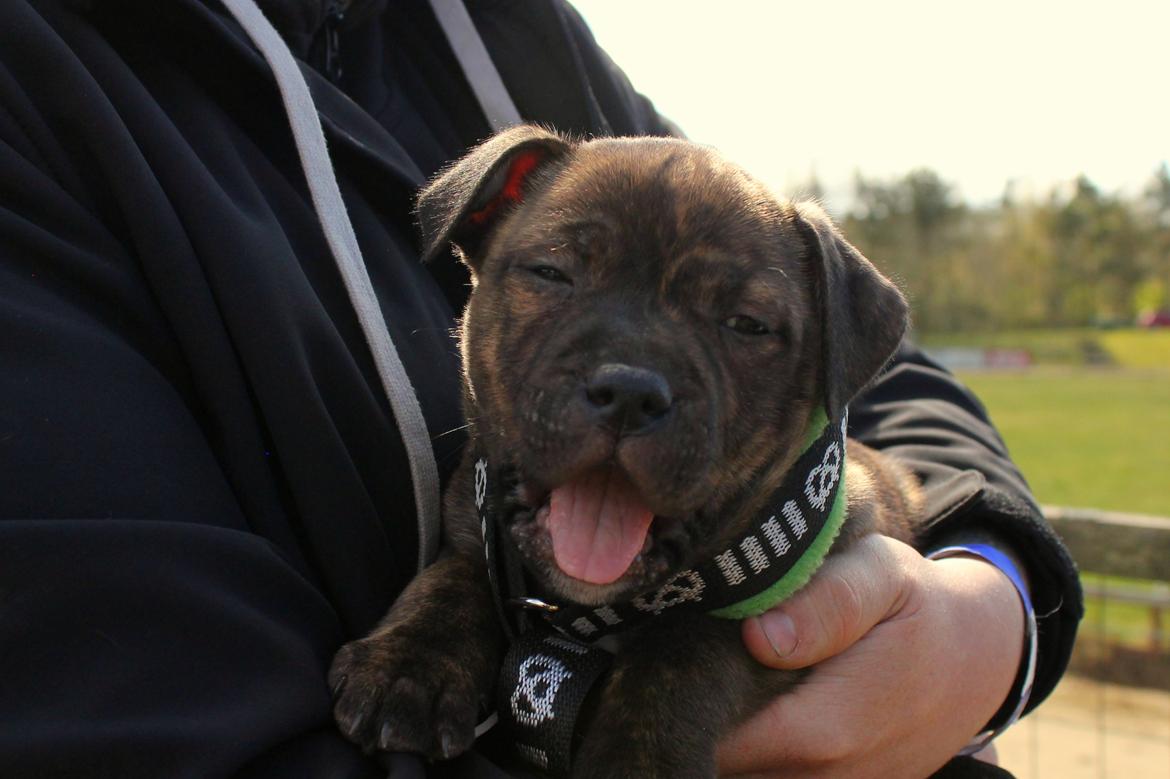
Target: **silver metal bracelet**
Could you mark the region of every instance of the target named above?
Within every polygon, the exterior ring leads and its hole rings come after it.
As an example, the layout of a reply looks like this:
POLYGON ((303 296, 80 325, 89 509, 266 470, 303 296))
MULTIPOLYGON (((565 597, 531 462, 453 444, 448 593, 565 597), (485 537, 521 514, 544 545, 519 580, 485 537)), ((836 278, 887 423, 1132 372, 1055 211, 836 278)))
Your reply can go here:
POLYGON ((1024 641, 1026 652, 1023 668, 1022 685, 1018 673, 1013 688, 1019 687, 1018 699, 1009 716, 1002 724, 978 734, 959 754, 970 755, 980 751, 1018 720, 1026 707, 1031 695, 1037 666, 1038 650, 1038 640, 1035 613, 1026 584, 1017 567, 1008 555, 993 546, 986 544, 973 543, 947 546, 924 555, 928 559, 936 560, 961 555, 970 555, 984 560, 1004 573, 1012 583, 1020 597, 1025 610, 1025 630, 1024 641))

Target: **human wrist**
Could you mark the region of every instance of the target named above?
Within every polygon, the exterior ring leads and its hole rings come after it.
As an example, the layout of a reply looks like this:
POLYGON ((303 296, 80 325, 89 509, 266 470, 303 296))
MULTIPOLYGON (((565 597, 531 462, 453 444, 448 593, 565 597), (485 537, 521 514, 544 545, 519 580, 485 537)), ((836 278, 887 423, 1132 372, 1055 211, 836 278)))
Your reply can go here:
MULTIPOLYGON (((990 742, 1018 719, 1028 704, 1036 671, 1038 646, 1035 615, 1026 578, 1016 560, 997 546, 979 543, 954 544, 928 552, 924 557, 938 564, 945 564, 949 561, 963 561, 977 565, 981 574, 991 574, 991 579, 982 576, 989 584, 993 579, 998 596, 994 608, 998 610, 998 617, 1010 612, 1013 616, 1009 623, 1016 626, 1013 635, 1017 638, 1005 646, 1020 646, 1019 654, 1006 650, 1005 657, 1016 658, 1016 670, 1010 687, 997 711, 989 719, 986 725, 959 754, 972 754, 986 747, 990 742), (1008 603, 1017 604, 1013 609, 1008 603)), ((984 619, 992 619, 993 615, 985 615, 984 619)))

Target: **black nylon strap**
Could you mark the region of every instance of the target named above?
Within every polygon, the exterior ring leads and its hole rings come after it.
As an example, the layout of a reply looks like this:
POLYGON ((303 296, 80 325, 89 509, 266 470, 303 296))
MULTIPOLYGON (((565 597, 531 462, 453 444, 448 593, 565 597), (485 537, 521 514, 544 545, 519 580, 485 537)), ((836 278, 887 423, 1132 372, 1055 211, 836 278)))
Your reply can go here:
POLYGON ((497 525, 499 495, 494 474, 483 456, 476 461, 476 500, 494 601, 511 644, 502 668, 497 691, 497 712, 521 759, 559 776, 569 772, 575 723, 591 686, 610 665, 611 655, 591 642, 667 612, 701 611, 706 613, 735 607, 785 585, 785 578, 802 564, 810 570, 794 572, 811 576, 838 528, 826 526, 844 519, 844 504, 838 500, 844 469, 846 417, 833 424, 825 424, 822 432, 803 452, 753 527, 710 561, 677 574, 670 582, 629 602, 588 608, 573 604, 550 607, 530 630, 521 611, 509 607, 505 598, 521 596, 525 590, 517 552, 497 525), (804 559, 811 549, 818 560, 804 559))
POLYGON ((485 559, 495 607, 500 622, 510 643, 529 628, 529 619, 523 611, 509 606, 504 598, 519 595, 526 591, 523 572, 518 553, 512 541, 506 533, 501 535, 498 524, 494 519, 500 512, 498 484, 494 480, 499 476, 489 470, 486 458, 481 456, 475 462, 475 502, 479 519, 485 559))
POLYGON ((571 765, 572 745, 577 717, 594 683, 610 666, 613 657, 606 651, 535 629, 520 636, 511 646, 501 669, 497 699, 497 709, 500 725, 506 728, 518 756, 531 764, 558 775, 568 774, 571 765))

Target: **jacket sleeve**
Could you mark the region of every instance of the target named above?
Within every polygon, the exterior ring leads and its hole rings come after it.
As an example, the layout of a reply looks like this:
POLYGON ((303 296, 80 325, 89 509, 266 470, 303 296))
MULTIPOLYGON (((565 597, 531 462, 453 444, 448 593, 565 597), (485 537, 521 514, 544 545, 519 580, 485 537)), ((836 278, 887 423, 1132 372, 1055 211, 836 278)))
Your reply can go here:
POLYGON ((1035 707, 1052 691, 1068 663, 1080 618, 1083 614, 1082 596, 1076 568, 1063 544, 1044 519, 1027 486, 979 401, 951 375, 910 343, 905 343, 888 369, 850 406, 850 436, 898 457, 921 478, 925 493, 928 522, 918 546, 925 551, 955 540, 989 537, 1020 559, 1027 573, 1038 626, 1039 647, 1038 666, 1028 711, 1035 707))
MULTIPOLYGON (((69 148, 56 142, 37 98, 22 89, 19 70, 36 60, 24 47, 42 47, 52 59, 52 42, 36 14, 21 2, 6 8, 0 34, 0 657, 0 777, 334 776, 380 775, 333 727, 324 671, 342 634, 338 618, 301 568, 251 529, 211 445, 167 322, 146 288, 139 264, 118 232, 126 226, 103 220, 101 192, 87 185, 69 148)), ((44 70, 38 89, 71 90, 66 67, 44 70)))

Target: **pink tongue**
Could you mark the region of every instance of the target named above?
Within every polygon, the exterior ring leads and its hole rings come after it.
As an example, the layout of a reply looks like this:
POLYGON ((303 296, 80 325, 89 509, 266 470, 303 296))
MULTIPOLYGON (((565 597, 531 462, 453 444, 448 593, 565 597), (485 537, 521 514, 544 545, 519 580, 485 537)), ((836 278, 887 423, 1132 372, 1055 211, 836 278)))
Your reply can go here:
POLYGON ((574 578, 596 584, 608 584, 622 576, 643 547, 648 529, 654 515, 641 501, 635 489, 620 471, 608 469, 589 473, 551 491, 548 522, 556 562, 563 572, 574 578))

